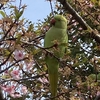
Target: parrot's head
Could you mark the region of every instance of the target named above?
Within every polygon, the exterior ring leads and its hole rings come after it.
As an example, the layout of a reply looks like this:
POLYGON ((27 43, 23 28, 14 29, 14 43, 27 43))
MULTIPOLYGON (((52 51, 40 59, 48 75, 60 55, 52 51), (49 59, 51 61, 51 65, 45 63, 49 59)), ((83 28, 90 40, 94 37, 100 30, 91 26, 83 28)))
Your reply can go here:
POLYGON ((53 25, 55 27, 60 28, 64 28, 62 29, 67 28, 67 21, 65 17, 61 15, 55 15, 57 16, 53 16, 55 17, 51 19, 51 25, 53 25))

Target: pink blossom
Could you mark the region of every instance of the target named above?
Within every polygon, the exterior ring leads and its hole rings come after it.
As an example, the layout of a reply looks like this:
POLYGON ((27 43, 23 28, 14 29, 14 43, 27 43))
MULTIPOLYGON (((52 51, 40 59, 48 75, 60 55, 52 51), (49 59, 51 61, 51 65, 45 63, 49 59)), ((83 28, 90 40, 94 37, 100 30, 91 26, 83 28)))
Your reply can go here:
POLYGON ((5 75, 9 75, 9 71, 7 69, 4 73, 5 75))
POLYGON ((97 95, 96 93, 97 96, 100 95, 100 91, 97 91, 97 95))
POLYGON ((2 90, 6 91, 6 85, 0 85, 1 89, 4 89, 2 90))
POLYGON ((16 98, 22 97, 20 93, 15 92, 15 93, 10 94, 11 97, 16 98))
POLYGON ((24 56, 23 52, 19 50, 15 50, 15 58, 16 60, 20 60, 24 58, 24 56))
POLYGON ((29 62, 31 63, 26 64, 26 70, 28 70, 32 69, 32 67, 34 63, 34 61, 29 62))
POLYGON ((89 91, 91 88, 90 86, 87 87, 89 91))
POLYGON ((100 15, 98 15, 98 19, 100 20, 100 15))
POLYGON ((1 90, 2 89, 6 92, 10 94, 15 93, 15 86, 14 85, 10 86, 8 86, 4 85, 6 86, 1 86, 1 90))
POLYGON ((21 96, 21 94, 15 91, 15 86, 14 85, 10 86, 5 85, 3 86, 4 85, 0 86, 2 90, 3 90, 8 93, 11 97, 16 98, 22 97, 21 96))
POLYGON ((91 4, 88 6, 91 8, 94 6, 91 4))
POLYGON ((6 90, 6 92, 10 93, 10 94, 15 92, 15 86, 8 86, 6 90))
POLYGON ((80 27, 79 30, 82 30, 82 27, 80 27))
POLYGON ((22 88, 21 92, 24 94, 26 94, 28 91, 26 86, 22 86, 22 88))
POLYGON ((14 79, 19 80, 20 78, 20 74, 19 70, 13 70, 12 72, 11 70, 11 75, 14 79))
POLYGON ((39 78, 39 80, 40 82, 46 84, 44 83, 48 83, 48 80, 45 78, 39 78))
POLYGON ((80 86, 80 83, 78 82, 75 83, 77 84, 75 85, 80 86))

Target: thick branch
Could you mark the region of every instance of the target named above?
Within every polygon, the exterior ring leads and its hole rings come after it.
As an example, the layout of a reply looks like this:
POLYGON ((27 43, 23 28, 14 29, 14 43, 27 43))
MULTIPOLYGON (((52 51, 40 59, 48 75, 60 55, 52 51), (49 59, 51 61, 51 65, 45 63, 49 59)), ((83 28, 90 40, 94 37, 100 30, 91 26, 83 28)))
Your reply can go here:
POLYGON ((95 29, 94 31, 83 19, 74 9, 75 8, 71 8, 73 7, 65 0, 58 0, 64 7, 64 9, 69 11, 69 12, 81 26, 84 30, 88 30, 90 34, 91 32, 92 35, 90 36, 94 39, 95 39, 96 42, 100 43, 100 37, 99 32, 95 29))
POLYGON ((64 7, 64 9, 69 11, 69 13, 78 21, 76 22, 80 22, 79 23, 82 27, 84 30, 88 30, 87 29, 86 23, 82 18, 74 9, 75 8, 71 8, 73 7, 65 0, 58 0, 64 7))

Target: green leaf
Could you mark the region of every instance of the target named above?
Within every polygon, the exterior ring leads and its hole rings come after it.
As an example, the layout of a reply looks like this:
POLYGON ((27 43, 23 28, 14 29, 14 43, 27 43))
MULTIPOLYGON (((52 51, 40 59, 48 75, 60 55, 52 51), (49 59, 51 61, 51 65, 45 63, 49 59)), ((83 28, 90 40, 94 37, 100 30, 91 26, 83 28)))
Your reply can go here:
POLYGON ((33 24, 30 24, 28 28, 27 32, 33 31, 34 27, 33 24))
POLYGON ((36 49, 32 52, 33 54, 34 55, 40 52, 42 50, 38 49, 36 49))
POLYGON ((10 8, 16 8, 16 6, 11 5, 10 8))
POLYGON ((4 19, 6 16, 6 14, 1 10, 0 9, 0 13, 4 19))
POLYGON ((96 75, 94 74, 90 74, 88 77, 89 80, 91 80, 95 81, 96 79, 96 75))
POLYGON ((100 72, 97 76, 97 79, 100 80, 100 72))
POLYGON ((10 51, 6 49, 4 52, 7 57, 10 53, 10 51))
POLYGON ((21 43, 20 42, 21 36, 21 34, 19 34, 15 37, 17 38, 16 43, 17 44, 21 43))
POLYGON ((15 12, 15 17, 17 21, 22 15, 24 11, 24 9, 20 11, 19 10, 15 8, 14 10, 15 12))

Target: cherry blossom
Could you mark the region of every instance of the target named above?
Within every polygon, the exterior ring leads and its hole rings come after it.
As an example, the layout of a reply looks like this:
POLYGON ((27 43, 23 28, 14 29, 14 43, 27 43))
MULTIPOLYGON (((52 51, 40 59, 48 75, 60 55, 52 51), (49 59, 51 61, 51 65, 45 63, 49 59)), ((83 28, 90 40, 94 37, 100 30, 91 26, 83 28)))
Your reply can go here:
POLYGON ((6 76, 9 75, 9 71, 7 69, 4 73, 6 76))
POLYGON ((15 58, 16 60, 20 60, 24 58, 24 56, 23 52, 19 50, 15 50, 14 55, 15 53, 15 58))
POLYGON ((31 70, 33 65, 34 65, 34 61, 30 61, 30 63, 26 63, 26 67, 24 68, 28 71, 31 70))
POLYGON ((91 4, 88 6, 91 8, 94 6, 91 4))
POLYGON ((15 92, 15 86, 9 86, 6 88, 6 92, 10 93, 11 94, 15 92))
POLYGON ((48 83, 48 80, 45 78, 39 78, 39 80, 40 82, 46 84, 44 83, 48 83))
POLYGON ((20 93, 16 92, 9 95, 12 96, 10 97, 17 98, 22 97, 20 93))
POLYGON ((77 87, 81 86, 80 85, 80 82, 76 82, 77 87))
POLYGON ((96 93, 97 96, 100 95, 100 91, 97 91, 97 95, 96 93))
POLYGON ((11 74, 12 78, 13 78, 17 80, 21 79, 20 78, 20 71, 18 70, 15 70, 11 71, 11 74))
POLYGON ((21 92, 24 94, 26 94, 28 91, 26 86, 22 86, 22 88, 21 92))
POLYGON ((15 92, 15 86, 14 85, 10 86, 4 85, 6 86, 0 86, 1 88, 2 89, 6 92, 10 94, 16 93, 15 92))
POLYGON ((21 93, 23 93, 25 95, 28 91, 26 86, 22 86, 20 92, 20 93, 15 91, 16 89, 15 90, 16 87, 14 85, 10 86, 4 85, 0 85, 0 88, 9 94, 11 97, 16 98, 22 97, 21 93))

